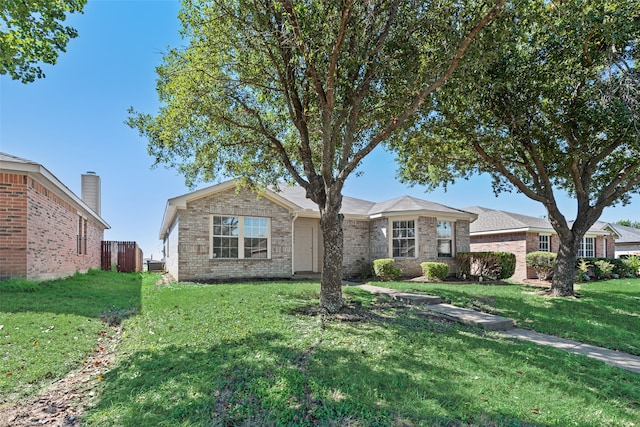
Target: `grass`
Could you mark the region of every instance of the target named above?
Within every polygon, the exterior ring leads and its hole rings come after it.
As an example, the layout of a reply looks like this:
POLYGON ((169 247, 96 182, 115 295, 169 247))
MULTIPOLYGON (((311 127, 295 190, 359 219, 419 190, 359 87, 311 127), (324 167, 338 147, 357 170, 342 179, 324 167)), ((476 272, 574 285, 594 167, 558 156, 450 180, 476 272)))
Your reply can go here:
POLYGON ((493 285, 466 285, 439 283, 393 282, 377 283, 382 286, 408 291, 441 296, 455 305, 496 314, 513 319, 519 327, 587 343, 640 356, 640 311, 640 279, 619 279, 615 280, 576 284, 577 298, 550 298, 540 294, 541 289, 520 285, 497 286, 493 285))
POLYGON ((92 269, 88 274, 78 274, 69 278, 43 282, 35 282, 17 279, 0 282, 0 402, 26 395, 62 376, 79 365, 96 348, 96 338, 106 330, 106 323, 113 323, 136 312, 140 306, 141 275, 118 275, 92 269))
MULTIPOLYGON (((314 316, 320 285, 312 282, 273 282, 209 285, 186 284, 156 285, 156 275, 122 276, 138 280, 139 299, 118 308, 141 307, 139 313, 123 320, 124 329, 116 363, 99 384, 99 393, 83 419, 83 426, 223 426, 236 425, 407 426, 418 425, 441 426, 634 426, 640 417, 640 375, 613 368, 585 357, 506 338, 431 317, 424 311, 349 287, 343 289, 351 310, 339 316, 314 316)), ((72 324, 99 323, 99 310, 86 318, 73 313, 72 324)), ((11 317, 26 310, 8 308, 2 292, 1 318, 11 317)), ((35 307, 46 302, 48 293, 28 292, 35 307)), ((71 313, 48 309, 49 322, 71 313)), ((120 279, 116 273, 104 273, 114 282, 120 279)), ((85 331, 95 341, 95 332, 85 331)), ((102 301, 110 300, 106 291, 102 301)), ((634 298, 634 293, 619 298, 634 298)))

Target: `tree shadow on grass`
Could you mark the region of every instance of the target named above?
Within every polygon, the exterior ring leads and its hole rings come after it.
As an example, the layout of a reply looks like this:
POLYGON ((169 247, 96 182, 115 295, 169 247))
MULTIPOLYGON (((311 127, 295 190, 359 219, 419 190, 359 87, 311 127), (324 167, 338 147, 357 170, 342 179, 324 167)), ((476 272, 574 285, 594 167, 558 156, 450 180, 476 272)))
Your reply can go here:
POLYGON ((591 344, 640 356, 640 343, 637 332, 640 328, 640 318, 637 314, 637 301, 627 295, 615 294, 599 294, 586 291, 579 299, 556 298, 540 296, 532 300, 510 297, 501 295, 493 297, 485 295, 476 296, 472 293, 447 290, 439 293, 445 298, 457 301, 460 306, 514 319, 519 327, 591 344))
POLYGON ((125 273, 105 272, 98 270, 91 270, 85 274, 79 274, 66 278, 36 283, 31 281, 23 286, 11 286, 11 283, 0 283, 0 312, 12 313, 31 312, 44 312, 56 314, 70 314, 93 318, 99 318, 110 324, 116 324, 128 317, 138 312, 141 306, 141 297, 142 275, 135 273, 125 273))
POLYGON ((117 368, 106 375, 103 381, 104 390, 97 404, 89 413, 88 423, 146 426, 168 425, 220 426, 321 425, 413 425, 417 423, 434 426, 483 425, 488 421, 517 426, 544 426, 544 423, 526 423, 508 414, 490 413, 469 414, 465 423, 448 415, 449 407, 474 398, 467 391, 447 382, 447 376, 456 374, 430 364, 411 359, 390 364, 382 371, 373 368, 366 355, 344 349, 331 349, 324 346, 297 351, 283 344, 283 337, 277 334, 259 334, 243 340, 228 340, 206 350, 171 346, 157 351, 143 351, 131 355, 117 368), (404 393, 421 393, 425 395, 424 404, 412 408, 401 404, 404 393), (410 375, 411 370, 438 372, 440 379, 425 383, 417 381, 410 375), (253 350, 250 357, 235 350, 249 346, 253 350), (370 393, 372 381, 379 392, 370 393))
MULTIPOLYGON (((547 392, 554 392, 553 396, 574 396, 578 390, 586 390, 587 399, 614 411, 635 410, 632 396, 639 384, 630 374, 603 367, 597 362, 527 343, 496 339, 480 331, 446 322, 438 323, 409 307, 382 307, 385 298, 358 296, 362 305, 352 308, 357 319, 332 317, 318 333, 318 338, 304 349, 293 343, 296 332, 264 332, 251 334, 242 339, 224 339, 203 348, 188 343, 157 348, 153 346, 122 357, 120 364, 101 381, 102 393, 87 417, 88 424, 149 426, 164 425, 219 426, 278 425, 335 425, 524 426, 560 425, 564 422, 585 426, 590 424, 564 414, 550 420, 531 413, 548 400, 547 392), (543 389, 520 407, 510 404, 512 388, 543 389), (495 390, 486 390, 473 384, 480 377, 495 390), (607 402, 623 400, 631 409, 620 409, 607 402), (500 402, 492 406, 492 393, 502 393, 500 402)), ((309 316, 305 308, 294 310, 286 303, 281 311, 294 317, 309 316)), ((297 305, 315 297, 310 291, 297 305)), ((577 399, 566 404, 584 403, 577 399)))

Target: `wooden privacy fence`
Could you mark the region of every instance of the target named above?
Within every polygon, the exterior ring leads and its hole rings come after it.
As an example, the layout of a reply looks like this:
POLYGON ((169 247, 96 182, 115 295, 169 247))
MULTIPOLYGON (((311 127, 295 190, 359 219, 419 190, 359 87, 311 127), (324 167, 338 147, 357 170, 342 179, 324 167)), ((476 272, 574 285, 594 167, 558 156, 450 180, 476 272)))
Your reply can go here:
POLYGON ((102 241, 101 268, 104 270, 116 270, 119 272, 137 272, 142 270, 143 256, 142 250, 138 246, 136 242, 118 241, 102 241))

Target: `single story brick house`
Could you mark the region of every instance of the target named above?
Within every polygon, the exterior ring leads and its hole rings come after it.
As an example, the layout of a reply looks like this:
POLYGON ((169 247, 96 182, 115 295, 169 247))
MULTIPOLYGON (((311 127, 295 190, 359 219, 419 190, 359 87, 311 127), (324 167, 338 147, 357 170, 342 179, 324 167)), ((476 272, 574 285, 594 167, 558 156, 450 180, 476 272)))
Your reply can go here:
POLYGON ((633 255, 640 256, 640 229, 622 225, 615 224, 611 224, 612 227, 618 235, 618 237, 615 241, 615 257, 618 258, 622 256, 626 256, 633 255))
POLYGON ((41 164, 5 153, 0 153, 0 278, 21 277, 33 280, 41 280, 62 277, 101 266, 101 245, 105 229, 111 228, 100 216, 100 178, 93 172, 82 176, 82 199, 77 196, 41 164))
MULTIPOLYGON (((163 241, 166 269, 176 280, 197 281, 253 278, 291 278, 295 273, 310 272, 321 273, 323 245, 317 205, 305 197, 305 189, 295 186, 284 186, 277 191, 266 190, 260 195, 244 190, 237 190, 236 183, 232 180, 167 200, 159 237, 163 241)), ((469 224, 476 218, 475 214, 413 197, 405 196, 379 203, 344 196, 342 211, 344 218, 344 273, 346 277, 359 275, 363 263, 382 258, 394 258, 405 275, 422 275, 420 263, 426 261, 441 261, 450 264, 455 272, 455 253, 469 250, 469 224)))
MULTIPOLYGON (((525 254, 536 251, 546 251, 557 252, 559 248, 559 238, 548 219, 535 217, 476 206, 464 208, 465 211, 476 213, 478 217, 470 226, 470 243, 471 251, 498 251, 514 253, 516 257, 516 268, 513 279, 518 280, 537 277, 534 270, 526 267, 525 254)), ((581 244, 579 256, 587 258, 601 257, 606 258, 615 258, 615 248, 614 239, 618 237, 615 231, 610 224, 598 221, 594 224, 585 235, 581 244)))

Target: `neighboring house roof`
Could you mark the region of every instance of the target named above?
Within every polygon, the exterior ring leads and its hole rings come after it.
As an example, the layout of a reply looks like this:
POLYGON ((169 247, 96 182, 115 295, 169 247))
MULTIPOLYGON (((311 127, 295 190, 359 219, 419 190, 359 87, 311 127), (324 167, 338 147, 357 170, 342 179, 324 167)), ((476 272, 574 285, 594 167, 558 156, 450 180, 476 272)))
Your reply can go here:
POLYGON ((619 238, 615 240, 615 244, 635 244, 640 243, 640 229, 632 227, 616 224, 611 224, 611 227, 618 233, 619 238))
POLYGON ((48 183, 58 196, 69 203, 78 207, 88 215, 92 217, 106 229, 111 229, 110 225, 103 219, 79 197, 42 165, 36 162, 8 154, 0 152, 0 169, 4 172, 16 172, 28 175, 40 182, 44 183, 48 183))
POLYGON ((464 208, 464 210, 478 214, 478 219, 471 225, 470 230, 471 234, 484 234, 504 232, 525 231, 553 231, 553 228, 547 219, 528 216, 499 210, 496 210, 475 206, 464 208))
MULTIPOLYGON (((343 196, 341 213, 351 219, 367 219, 391 216, 410 215, 428 215, 459 219, 475 220, 476 214, 420 199, 406 196, 378 203, 351 197, 343 196)), ((319 209, 316 203, 306 197, 306 190, 299 186, 283 185, 277 189, 268 189, 261 195, 289 209, 292 213, 306 217, 319 217, 319 209)), ((169 199, 165 211, 160 232, 160 239, 163 239, 174 220, 178 209, 185 209, 188 202, 220 192, 235 188, 235 181, 231 180, 169 199)))
MULTIPOLYGON (((491 209, 478 206, 464 208, 464 211, 476 213, 479 217, 470 226, 470 235, 476 235, 497 234, 506 233, 521 232, 556 233, 548 219, 530 216, 504 211, 491 209)), ((617 234, 610 224, 605 222, 598 221, 589 229, 588 233, 594 235, 608 235, 612 234, 615 238, 617 234)))

